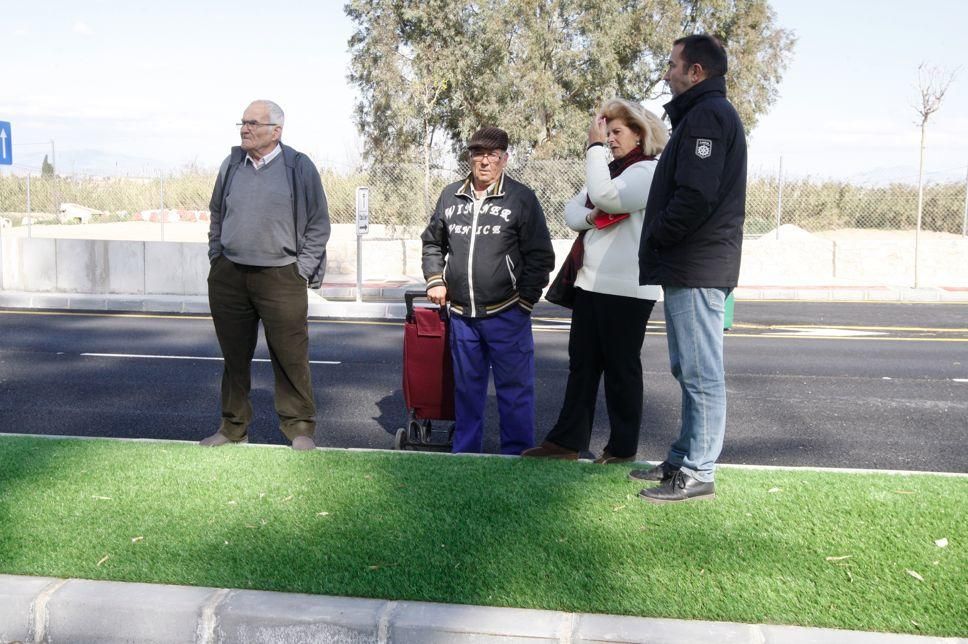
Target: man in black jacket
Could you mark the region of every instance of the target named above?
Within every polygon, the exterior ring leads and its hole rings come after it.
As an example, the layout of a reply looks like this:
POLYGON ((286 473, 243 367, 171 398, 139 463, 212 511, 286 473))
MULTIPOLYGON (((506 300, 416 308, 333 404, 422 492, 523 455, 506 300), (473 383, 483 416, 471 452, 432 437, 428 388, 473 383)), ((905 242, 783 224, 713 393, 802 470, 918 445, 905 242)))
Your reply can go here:
POLYGON ((672 373, 682 386, 681 432, 662 464, 651 470, 630 472, 633 480, 660 481, 662 485, 639 492, 645 500, 660 503, 714 497, 714 466, 722 448, 726 417, 726 394, 723 361, 723 323, 725 299, 738 281, 745 207, 747 158, 745 132, 738 115, 725 96, 726 53, 720 41, 708 35, 691 35, 675 41, 665 77, 674 98, 664 106, 673 126, 672 135, 657 164, 647 205, 639 252, 640 283, 663 285, 666 328, 672 373))
POLYGON ((497 127, 482 127, 468 141, 471 174, 443 189, 422 239, 423 268, 429 300, 441 306, 449 303, 451 314, 451 347, 454 367, 456 421, 453 439, 453 452, 480 452, 483 448, 483 421, 489 373, 493 369, 500 419, 502 454, 518 454, 534 445, 534 349, 530 315, 554 266, 554 254, 543 212, 534 191, 503 173, 508 160, 508 134, 497 127))
POLYGON ((275 405, 283 432, 296 450, 314 449, 315 408, 308 354, 308 287, 317 288, 322 280, 330 231, 327 201, 318 172, 309 157, 281 143, 285 115, 277 103, 261 100, 248 105, 240 124, 241 145, 233 149, 220 168, 210 204, 209 256, 211 267, 207 282, 210 307, 224 362, 221 384, 221 423, 217 432, 202 440, 200 445, 215 447, 231 443, 247 442, 247 428, 254 413, 249 399, 251 362, 258 338, 259 321, 263 324, 275 378, 275 405))

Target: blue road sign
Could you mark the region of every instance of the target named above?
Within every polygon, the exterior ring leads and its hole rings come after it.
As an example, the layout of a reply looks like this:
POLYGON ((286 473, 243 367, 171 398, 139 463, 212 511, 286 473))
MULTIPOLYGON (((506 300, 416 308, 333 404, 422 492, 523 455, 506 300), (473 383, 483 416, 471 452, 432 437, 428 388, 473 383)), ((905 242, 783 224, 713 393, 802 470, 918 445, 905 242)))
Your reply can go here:
POLYGON ((11 124, 8 122, 0 121, 0 165, 12 165, 12 143, 11 124))

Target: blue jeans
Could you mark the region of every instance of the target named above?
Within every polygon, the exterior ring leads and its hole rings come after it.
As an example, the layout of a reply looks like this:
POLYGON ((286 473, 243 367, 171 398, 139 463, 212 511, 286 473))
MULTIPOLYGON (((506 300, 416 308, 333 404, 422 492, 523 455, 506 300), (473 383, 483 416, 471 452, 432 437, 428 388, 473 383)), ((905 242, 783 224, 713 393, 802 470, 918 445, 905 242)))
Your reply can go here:
POLYGON ((700 481, 711 482, 714 478, 714 467, 722 449, 726 418, 726 395, 723 359, 723 328, 725 300, 730 289, 710 288, 663 287, 666 328, 672 375, 679 381, 682 393, 680 436, 671 446, 666 461, 700 481))
POLYGON ((493 372, 500 422, 501 454, 517 455, 534 445, 535 409, 534 384, 534 347, 530 315, 517 305, 488 318, 469 318, 452 313, 450 334, 455 384, 455 410, 456 416, 452 453, 478 453, 483 451, 484 414, 489 376, 493 372))

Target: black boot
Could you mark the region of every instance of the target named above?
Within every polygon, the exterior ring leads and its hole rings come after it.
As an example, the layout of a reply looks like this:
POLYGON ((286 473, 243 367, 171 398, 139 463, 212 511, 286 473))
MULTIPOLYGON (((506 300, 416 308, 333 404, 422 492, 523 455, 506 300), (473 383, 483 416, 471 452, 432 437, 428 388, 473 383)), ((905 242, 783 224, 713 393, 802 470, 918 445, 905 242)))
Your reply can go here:
POLYGON ((638 496, 643 499, 652 503, 668 503, 702 499, 710 499, 715 497, 715 486, 713 482, 702 482, 679 470, 667 481, 658 487, 646 489, 639 492, 638 496))
POLYGON ((652 469, 646 470, 637 469, 629 472, 629 478, 634 481, 651 481, 664 483, 671 479, 679 470, 679 468, 670 464, 666 461, 664 461, 652 469))

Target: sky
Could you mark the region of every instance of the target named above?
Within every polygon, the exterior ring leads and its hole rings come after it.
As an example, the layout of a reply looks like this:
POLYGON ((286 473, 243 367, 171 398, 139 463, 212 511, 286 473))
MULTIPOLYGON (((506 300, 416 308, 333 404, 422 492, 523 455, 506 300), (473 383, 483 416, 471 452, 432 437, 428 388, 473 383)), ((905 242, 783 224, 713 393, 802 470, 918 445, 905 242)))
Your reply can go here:
MULTIPOLYGON (((285 142, 312 155, 319 165, 348 171, 358 163, 362 149, 352 116, 357 93, 348 80, 348 41, 354 26, 344 14, 342 0, 256 2, 249 0, 169 0, 163 3, 111 0, 4 0, 0 12, 4 46, 0 50, 0 120, 12 123, 13 172, 38 171, 53 142, 59 173, 153 175, 191 166, 214 169, 238 140, 237 122, 251 98, 271 98, 286 110, 285 142)), ((929 120, 926 156, 927 179, 934 181, 964 181, 968 167, 968 49, 963 43, 968 7, 964 0, 880 1, 818 0, 771 0, 780 27, 794 31, 797 41, 775 103, 750 135, 750 171, 758 175, 776 175, 781 156, 784 176, 843 179, 869 183, 917 179, 920 131, 916 124, 917 70, 922 62, 950 71, 961 68, 939 111, 929 120)), ((658 111, 668 97, 647 104, 658 111)))

